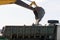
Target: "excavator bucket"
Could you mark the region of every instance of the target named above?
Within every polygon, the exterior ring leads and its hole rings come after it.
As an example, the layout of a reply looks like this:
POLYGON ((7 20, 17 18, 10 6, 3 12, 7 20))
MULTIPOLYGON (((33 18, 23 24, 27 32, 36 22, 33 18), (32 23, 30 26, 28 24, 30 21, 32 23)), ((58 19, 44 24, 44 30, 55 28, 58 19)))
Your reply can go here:
POLYGON ((7 4, 15 3, 17 1, 15 0, 0 0, 0 5, 7 4))
POLYGON ((45 13, 44 9, 41 7, 35 7, 33 13, 34 11, 36 22, 36 24, 40 24, 39 23, 43 17, 45 13))

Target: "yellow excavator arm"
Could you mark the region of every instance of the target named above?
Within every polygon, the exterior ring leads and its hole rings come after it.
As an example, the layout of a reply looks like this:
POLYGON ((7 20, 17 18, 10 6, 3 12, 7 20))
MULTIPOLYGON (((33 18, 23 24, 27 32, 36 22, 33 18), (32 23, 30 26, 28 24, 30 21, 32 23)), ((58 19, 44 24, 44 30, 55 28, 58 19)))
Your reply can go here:
POLYGON ((39 24, 39 20, 40 22, 45 13, 44 9, 42 7, 38 7, 35 2, 34 0, 30 5, 29 5, 24 2, 20 0, 0 0, 0 5, 9 4, 10 4, 14 3, 18 5, 29 9, 33 11, 35 15, 36 23, 37 24, 39 24), (34 8, 31 6, 33 5, 37 6, 34 8))
POLYGON ((31 10, 35 9, 34 8, 24 2, 20 0, 0 0, 0 5, 11 4, 16 4, 23 7, 27 8, 31 10))
POLYGON ((0 0, 0 5, 8 4, 15 3, 17 1, 15 0, 0 0))

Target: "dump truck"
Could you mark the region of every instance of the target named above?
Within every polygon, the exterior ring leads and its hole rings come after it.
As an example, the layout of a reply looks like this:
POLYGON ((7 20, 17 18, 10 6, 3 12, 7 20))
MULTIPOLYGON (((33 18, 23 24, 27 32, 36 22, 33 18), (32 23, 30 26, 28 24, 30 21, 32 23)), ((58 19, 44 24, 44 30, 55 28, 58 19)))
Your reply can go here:
POLYGON ((11 40, 18 40, 16 39, 20 40, 18 39, 23 40, 38 40, 36 39, 41 40, 57 40, 57 24, 56 26, 55 22, 51 21, 48 21, 53 23, 51 23, 47 26, 43 26, 35 25, 34 24, 31 26, 24 26, 26 25, 22 26, 10 26, 12 25, 3 27, 2 32, 3 35, 2 36, 7 38, 11 40))

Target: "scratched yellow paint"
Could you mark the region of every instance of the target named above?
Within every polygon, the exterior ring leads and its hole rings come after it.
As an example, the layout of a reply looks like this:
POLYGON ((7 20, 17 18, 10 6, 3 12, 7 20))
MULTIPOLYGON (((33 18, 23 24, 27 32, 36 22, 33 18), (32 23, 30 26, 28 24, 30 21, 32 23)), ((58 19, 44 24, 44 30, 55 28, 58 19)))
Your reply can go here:
POLYGON ((7 4, 15 3, 17 1, 15 0, 0 0, 0 5, 7 4))

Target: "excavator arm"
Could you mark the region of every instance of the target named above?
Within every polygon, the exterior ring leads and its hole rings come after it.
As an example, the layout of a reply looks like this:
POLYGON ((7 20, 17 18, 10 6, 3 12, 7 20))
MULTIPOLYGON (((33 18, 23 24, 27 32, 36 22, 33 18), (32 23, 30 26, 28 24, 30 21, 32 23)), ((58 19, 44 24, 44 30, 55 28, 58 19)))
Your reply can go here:
POLYGON ((42 7, 38 7, 34 1, 29 5, 20 0, 0 0, 0 5, 9 4, 13 4, 14 3, 21 6, 29 9, 33 11, 35 16, 36 22, 36 24, 40 24, 39 23, 43 17, 45 13, 44 9, 42 7), (32 7, 33 3, 36 7, 34 8, 32 7))
POLYGON ((34 10, 34 8, 20 0, 0 0, 0 5, 11 4, 15 3, 16 4, 29 9, 32 10, 34 10))
POLYGON ((2 5, 14 3, 17 1, 15 0, 0 0, 0 5, 2 5))

